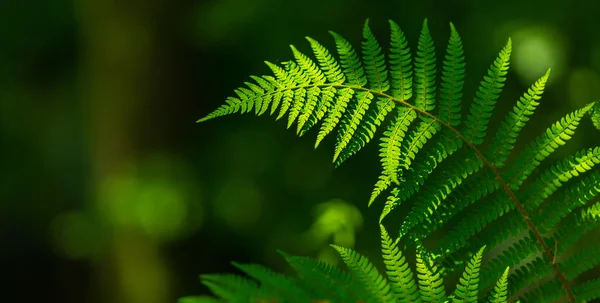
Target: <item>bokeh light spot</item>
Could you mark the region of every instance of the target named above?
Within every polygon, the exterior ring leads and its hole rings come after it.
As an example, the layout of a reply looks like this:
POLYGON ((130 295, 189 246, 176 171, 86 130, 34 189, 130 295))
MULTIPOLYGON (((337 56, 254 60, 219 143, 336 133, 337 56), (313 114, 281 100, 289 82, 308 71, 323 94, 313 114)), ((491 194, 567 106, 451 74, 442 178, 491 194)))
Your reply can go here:
MULTIPOLYGON (((301 238, 302 245, 305 249, 312 250, 318 250, 327 257, 326 249, 330 243, 338 245, 349 248, 353 248, 355 244, 356 231, 363 227, 363 219, 362 215, 356 206, 346 201, 339 199, 333 199, 315 206, 314 211, 316 218, 309 230, 305 232, 301 238)), ((333 262, 330 258, 326 262, 333 262)), ((326 259, 321 260, 326 261, 326 259)))
POLYGON ((139 199, 134 206, 134 215, 138 223, 147 233, 155 238, 172 238, 184 227, 187 211, 182 193, 172 186, 164 183, 149 183, 141 185, 139 199))
POLYGON ((199 228, 203 219, 203 209, 199 193, 199 186, 195 182, 184 164, 174 158, 161 155, 151 155, 137 163, 132 163, 122 171, 106 179, 101 186, 99 198, 99 209, 104 218, 114 227, 122 228, 139 229, 155 240, 164 241, 173 240, 199 228))
POLYGON ((529 86, 545 74, 548 69, 552 67, 552 74, 548 81, 556 81, 566 69, 567 45, 567 40, 564 34, 559 30, 549 25, 527 25, 514 23, 505 26, 511 28, 509 34, 512 39, 512 46, 513 50, 511 58, 511 65, 520 81, 525 85, 529 86))

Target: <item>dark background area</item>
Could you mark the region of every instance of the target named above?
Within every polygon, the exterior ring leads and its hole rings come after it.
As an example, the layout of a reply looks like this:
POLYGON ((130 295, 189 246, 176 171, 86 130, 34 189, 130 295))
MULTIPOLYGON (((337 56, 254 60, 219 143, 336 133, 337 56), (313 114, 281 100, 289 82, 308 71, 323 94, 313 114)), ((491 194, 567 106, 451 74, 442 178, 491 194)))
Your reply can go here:
MULTIPOLYGON (((553 73, 537 115, 516 146, 521 147, 564 114, 600 98, 600 2, 592 1, 537 0, 533 1, 361 1, 189 0, 53 1, 1 1, 0 7, 0 302, 99 302, 166 303, 182 296, 207 293, 198 282, 198 273, 235 272, 229 261, 261 263, 280 271, 288 270, 275 249, 341 263, 327 244, 332 243, 355 248, 375 260, 379 253, 377 220, 383 201, 368 209, 366 203, 379 171, 377 144, 372 144, 337 169, 332 169, 333 135, 313 151, 316 129, 300 139, 281 122, 267 116, 235 115, 195 125, 195 121, 216 108, 250 76, 270 73, 263 61, 280 62, 291 59, 290 43, 310 54, 305 35, 314 38, 334 52, 333 41, 326 31, 334 30, 359 47, 364 20, 369 17, 371 28, 385 48, 389 43, 387 19, 393 19, 402 27, 413 50, 424 18, 428 18, 439 60, 445 49, 451 20, 463 38, 467 65, 465 100, 471 100, 477 85, 509 36, 513 39, 513 57, 506 88, 500 99, 498 112, 505 113, 524 91, 551 66, 553 73)), ((599 139, 578 135, 552 159, 591 145, 599 139)), ((594 133, 588 120, 581 127, 580 134, 594 133)), ((495 116, 490 129, 495 130, 503 113, 495 116)))

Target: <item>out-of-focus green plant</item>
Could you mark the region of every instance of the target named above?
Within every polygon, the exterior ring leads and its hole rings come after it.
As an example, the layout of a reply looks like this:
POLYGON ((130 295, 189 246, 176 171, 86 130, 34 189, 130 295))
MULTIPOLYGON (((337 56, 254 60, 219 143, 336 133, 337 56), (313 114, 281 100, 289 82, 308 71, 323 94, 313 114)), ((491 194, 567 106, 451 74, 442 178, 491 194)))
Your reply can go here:
MULTIPOLYGON (((520 150, 512 151, 521 131, 532 117, 538 106, 550 73, 550 69, 528 89, 502 121, 496 133, 488 133, 487 128, 506 79, 512 51, 510 38, 482 79, 464 118, 462 108, 465 62, 461 39, 454 26, 450 23, 450 36, 439 77, 434 44, 425 20, 414 57, 403 33, 395 22, 391 21, 391 41, 387 57, 366 21, 360 57, 347 40, 332 31, 339 57, 335 57, 317 41, 307 37, 318 63, 291 45, 295 59, 280 66, 267 62, 275 76, 254 76, 219 108, 199 121, 235 113, 274 114, 278 109, 277 120, 287 115, 287 128, 296 123, 296 133, 303 136, 322 119, 323 123, 318 133, 316 146, 338 126, 333 162, 338 165, 356 153, 373 139, 379 127, 386 127, 380 140, 382 169, 368 205, 392 186, 379 221, 401 204, 411 203, 411 208, 401 224, 399 236, 394 242, 382 226, 383 256, 388 278, 382 277, 368 260, 350 249, 334 246, 350 270, 349 274, 307 258, 284 256, 299 274, 298 279, 276 274, 261 266, 233 264, 256 280, 230 275, 203 275, 203 281, 218 298, 207 297, 185 298, 182 302, 442 302, 448 301, 475 302, 487 294, 489 302, 505 302, 519 297, 531 302, 551 302, 557 300, 577 302, 600 298, 600 279, 581 281, 581 274, 600 264, 600 245, 596 243, 576 250, 574 254, 565 253, 590 230, 600 226, 600 172, 596 167, 600 162, 600 146, 582 150, 542 170, 540 164, 574 135, 577 128, 588 113, 594 125, 600 129, 600 102, 590 103, 562 118, 520 150), (416 246, 416 281, 397 245, 401 240, 406 247, 416 246), (465 265, 466 269, 453 294, 446 293, 441 276, 452 274, 465 265), (479 270, 485 246, 497 254, 479 270), (434 234, 442 234, 436 244, 425 247, 434 234)), ((600 137, 594 133, 595 143, 600 137)))

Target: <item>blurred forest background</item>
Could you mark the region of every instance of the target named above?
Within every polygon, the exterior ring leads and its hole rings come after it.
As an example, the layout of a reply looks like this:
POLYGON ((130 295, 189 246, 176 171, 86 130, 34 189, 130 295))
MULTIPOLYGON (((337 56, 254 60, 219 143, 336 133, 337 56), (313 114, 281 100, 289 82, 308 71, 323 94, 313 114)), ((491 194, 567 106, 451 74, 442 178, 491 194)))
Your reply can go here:
MULTIPOLYGON (((531 0, 525 1, 434 0, 406 1, 309 0, 301 1, 251 0, 119 0, 26 0, 0 2, 0 246, 0 302, 63 302, 168 303, 182 296, 207 293, 198 282, 198 273, 235 272, 229 261, 261 263, 283 272, 287 270, 275 249, 298 255, 309 255, 333 263, 340 262, 327 246, 330 242, 354 248, 377 260, 379 250, 377 221, 383 201, 365 207, 379 170, 377 144, 373 144, 334 171, 331 164, 333 136, 313 151, 316 130, 298 140, 293 131, 285 131, 285 123, 268 117, 230 116, 195 125, 195 121, 220 105, 248 76, 270 73, 263 61, 282 62, 292 58, 289 43, 310 54, 308 35, 334 50, 333 40, 326 30, 335 30, 359 47, 364 19, 371 18, 371 28, 385 48, 389 44, 387 19, 393 19, 402 27, 414 51, 423 19, 428 18, 439 59, 446 46, 451 20, 463 38, 467 64, 465 99, 471 100, 476 86, 509 36, 513 38, 513 56, 507 86, 498 105, 501 119, 522 93, 551 66, 553 72, 537 116, 517 145, 517 149, 563 115, 600 97, 600 1, 531 0)), ((549 161, 599 141, 587 119, 576 137, 549 161)), ((489 129, 496 130, 497 119, 489 129)))

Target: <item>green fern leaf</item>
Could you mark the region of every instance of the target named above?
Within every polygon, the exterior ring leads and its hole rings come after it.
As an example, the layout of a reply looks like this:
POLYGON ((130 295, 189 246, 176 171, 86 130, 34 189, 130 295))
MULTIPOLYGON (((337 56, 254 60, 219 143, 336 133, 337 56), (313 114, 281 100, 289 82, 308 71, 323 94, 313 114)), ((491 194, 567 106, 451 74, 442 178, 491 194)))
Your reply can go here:
POLYGON ((465 61, 463 53, 462 44, 460 37, 453 24, 450 23, 451 31, 445 59, 443 63, 442 80, 440 91, 439 114, 440 119, 452 126, 456 126, 460 124, 460 117, 462 92, 462 88, 464 83, 465 67, 465 61))
POLYGON ((596 202, 595 204, 585 207, 577 212, 576 215, 567 217, 564 221, 561 229, 557 230, 555 237, 558 244, 558 252, 560 253, 565 251, 569 248, 587 232, 599 226, 600 226, 600 202, 596 202))
POLYGON ((532 220, 539 229, 540 233, 544 234, 556 228, 558 223, 570 213, 575 207, 587 204, 591 200, 600 195, 600 171, 593 171, 592 173, 581 180, 576 184, 558 193, 559 195, 541 207, 539 211, 533 214, 532 220))
POLYGON ((368 18, 365 22, 363 30, 363 35, 364 39, 362 43, 363 61, 369 86, 374 91, 382 93, 387 91, 390 86, 387 77, 387 71, 383 53, 380 45, 373 34, 368 24, 368 18))
POLYGON ((417 51, 417 56, 415 59, 415 72, 414 76, 415 84, 414 88, 416 92, 416 107, 428 112, 435 108, 435 96, 436 92, 435 81, 436 74, 435 51, 434 45, 427 24, 427 19, 425 19, 419 39, 417 51))
POLYGON ((303 284, 309 289, 316 299, 331 300, 335 302, 354 302, 365 301, 370 295, 368 290, 354 278, 349 274, 340 270, 339 268, 331 266, 323 262, 306 257, 292 256, 286 254, 280 251, 278 251, 286 260, 296 272, 301 279, 303 284))
POLYGON ((261 284, 261 289, 267 290, 275 297, 281 298, 286 300, 286 302, 298 302, 298 303, 310 301, 312 299, 310 294, 301 288, 299 287, 299 283, 293 279, 287 277, 283 275, 273 272, 269 269, 260 265, 254 264, 241 264, 232 262, 233 265, 246 273, 250 276, 258 280, 261 284))
POLYGON ((300 135, 301 136, 303 135, 319 121, 324 117, 327 111, 331 109, 331 104, 335 101, 336 93, 336 89, 332 87, 324 87, 321 91, 321 98, 318 98, 315 108, 309 110, 312 111, 312 115, 307 108, 300 120, 306 120, 306 122, 302 128, 300 135))
POLYGON ((300 67, 293 61, 288 61, 286 65, 287 72, 292 76, 299 87, 294 92, 293 98, 290 102, 292 103, 289 110, 287 128, 290 128, 292 124, 296 119, 300 115, 301 111, 305 105, 307 97, 307 90, 303 87, 310 83, 310 79, 307 73, 304 73, 300 67))
POLYGON ((328 111, 327 117, 324 121, 318 134, 316 139, 315 148, 317 148, 320 143, 335 127, 338 123, 340 119, 345 111, 348 104, 352 99, 354 95, 354 89, 346 88, 338 91, 337 100, 334 105, 332 109, 328 111))
POLYGON ((367 84, 367 78, 364 70, 360 60, 358 56, 349 42, 341 36, 333 31, 328 31, 333 37, 335 41, 341 64, 342 70, 346 77, 348 85, 363 87, 367 84))
POLYGON ((387 232, 384 227, 380 223, 382 247, 382 254, 388 277, 392 291, 393 291, 398 302, 415 302, 413 303, 421 302, 420 296, 416 283, 415 284, 413 273, 406 261, 402 253, 394 243, 387 232))
POLYGON ((508 286, 507 280, 509 271, 509 267, 507 267, 495 286, 489 301, 491 303, 505 303, 507 302, 508 292, 507 290, 508 286))
POLYGON ((509 39, 505 47, 503 48, 495 61, 488 70, 488 76, 484 76, 484 80, 481 81, 480 86, 472 103, 469 111, 470 113, 466 118, 465 128, 463 133, 466 140, 476 145, 482 143, 484 138, 489 120, 499 94, 504 86, 505 79, 509 66, 509 62, 512 49, 511 39, 509 39))
POLYGON ((398 107, 396 116, 394 120, 390 125, 387 130, 381 138, 381 145, 380 153, 383 170, 381 179, 386 178, 384 182, 388 184, 376 186, 369 202, 369 206, 381 191, 383 191, 392 182, 399 183, 398 178, 396 173, 400 164, 400 142, 402 142, 411 123, 417 116, 416 112, 409 108, 403 107, 398 107))
MULTIPOLYGON (((395 102, 390 98, 385 98, 381 97, 377 99, 375 106, 371 106, 365 115, 365 119, 361 122, 356 132, 352 137, 346 148, 341 151, 340 155, 335 162, 336 167, 340 165, 348 158, 356 153, 369 142, 374 137, 377 127, 379 127, 387 115, 395 106, 395 102)), ((382 52, 381 47, 369 28, 367 19, 364 26, 363 35, 364 39, 362 46, 363 60, 367 78, 370 89, 376 93, 382 93, 387 91, 390 87, 387 77, 387 73, 385 61, 382 52)))
MULTIPOLYGON (((550 127, 544 133, 529 144, 524 150, 515 160, 513 164, 506 174, 507 183, 512 190, 517 190, 540 163, 573 135, 580 121, 589 109, 589 106, 567 115, 550 127)), ((472 213, 462 216, 462 220, 457 224, 443 240, 437 253, 444 251, 451 252, 465 245, 469 238, 502 215, 508 211, 514 209, 514 204, 503 203, 508 199, 506 192, 502 191, 494 191, 496 194, 483 203, 481 207, 476 210, 476 213, 472 213)), ((474 195, 472 191, 465 191, 468 195, 455 199, 457 202, 461 200, 466 201, 467 205, 474 202, 479 198, 479 194, 474 195)), ((489 187, 488 183, 498 189, 498 184, 494 182, 494 178, 490 178, 477 186, 485 190, 485 192, 490 193, 489 187)))
MULTIPOLYGON (((480 283, 481 287, 486 288, 496 280, 497 280, 502 268, 510 267, 517 268, 520 263, 524 260, 535 258, 539 252, 540 248, 535 239, 528 236, 514 243, 511 244, 498 255, 488 262, 481 272, 481 279, 480 283)), ((553 241, 546 239, 545 242, 552 247, 553 241)))
MULTIPOLYGON (((591 291, 572 280, 599 263, 600 245, 582 250, 573 246, 588 231, 600 226, 599 180, 600 147, 590 148, 568 157, 538 174, 533 173, 545 159, 572 137, 583 116, 589 113, 595 126, 600 129, 600 102, 592 103, 562 118, 515 155, 511 154, 521 132, 538 106, 549 76, 550 70, 531 86, 503 119, 489 148, 482 150, 479 146, 488 135, 487 128, 506 79, 512 48, 510 39, 492 63, 480 84, 466 116, 461 119, 461 103, 465 69, 465 61, 460 37, 452 23, 445 56, 440 69, 441 81, 437 84, 435 47, 425 19, 420 34, 412 71, 412 59, 404 33, 390 20, 391 40, 388 59, 366 20, 360 58, 346 39, 333 32, 339 60, 317 41, 307 37, 316 60, 310 58, 291 45, 294 60, 280 66, 267 62, 274 76, 253 76, 218 108, 199 121, 235 113, 273 114, 279 109, 276 121, 287 114, 287 128, 296 122, 296 133, 301 136, 322 120, 314 148, 338 126, 333 162, 338 166, 369 143, 385 121, 389 112, 395 111, 380 140, 381 172, 368 204, 393 184, 379 221, 401 204, 409 203, 409 211, 401 225, 400 234, 406 245, 417 243, 418 293, 414 281, 410 292, 396 284, 406 278, 410 270, 405 264, 401 253, 382 227, 382 243, 390 284, 380 275, 366 258, 352 251, 336 247, 356 277, 332 274, 325 268, 312 273, 306 268, 300 268, 298 273, 312 281, 300 283, 257 267, 246 267, 249 273, 261 281, 261 285, 252 287, 253 282, 239 281, 241 293, 255 300, 282 300, 288 297, 339 302, 382 302, 402 298, 426 302, 457 301, 476 301, 478 284, 488 293, 498 279, 490 298, 491 302, 506 302, 509 281, 510 292, 524 294, 524 300, 557 300, 565 297, 574 302, 572 291, 586 298, 591 291), (454 272, 465 263, 467 268, 454 294, 446 297, 441 276, 454 272), (482 250, 468 263, 473 246, 500 250, 485 268, 479 271, 482 250), (439 237, 437 230, 444 233, 430 256, 421 249, 423 241, 439 237), (329 290, 350 287, 357 292, 346 296, 335 296, 329 290), (330 280, 324 288, 311 282, 330 280), (560 255, 568 250, 577 252, 571 257, 560 255), (512 237, 517 240, 499 245, 512 237), (510 276, 507 267, 516 268, 510 276)), ((204 281, 216 292, 229 297, 237 280, 212 277, 204 281)))
POLYGON ((479 271, 480 269, 482 256, 485 249, 484 245, 475 255, 468 264, 463 275, 460 279, 456 289, 454 298, 453 302, 477 302, 477 298, 479 282, 479 271))
POLYGON ((334 164, 342 152, 349 144, 352 137, 356 131, 360 122, 361 122, 374 96, 371 92, 358 91, 353 101, 350 105, 350 108, 344 119, 340 124, 340 127, 336 141, 336 145, 333 160, 334 164))
POLYGON ((266 298, 269 296, 259 289, 258 283, 254 281, 237 275, 225 274, 212 274, 208 275, 201 275, 202 283, 206 286, 217 296, 224 300, 229 300, 233 301, 237 298, 244 296, 248 298, 266 298))
POLYGON ((391 194, 387 199, 381 214, 380 217, 379 221, 380 225, 381 223, 386 216, 398 205, 397 200, 398 202, 398 198, 396 197, 397 193, 398 192, 393 190, 391 194))
POLYGON ((344 262, 350 270, 370 291, 373 296, 377 298, 377 302, 394 302, 394 297, 390 290, 390 286, 387 282, 387 280, 378 273, 375 267, 371 264, 367 258, 350 249, 334 245, 330 245, 339 252, 344 262))
POLYGON ((398 25, 394 21, 389 20, 391 31, 391 38, 389 59, 391 80, 392 96, 402 101, 408 101, 412 96, 412 85, 411 54, 404 34, 398 25))
POLYGON ((421 296, 423 302, 430 303, 440 303, 445 302, 446 296, 442 278, 437 270, 436 266, 430 264, 430 262, 425 255, 424 251, 420 248, 418 248, 416 260, 417 262, 417 274, 419 282, 419 288, 421 296))
POLYGON ((523 301, 528 302, 554 302, 564 297, 564 292, 562 289, 561 284, 557 279, 553 279, 546 282, 540 286, 536 287, 533 291, 530 291, 522 295, 523 301))
MULTIPOLYGON (((553 194, 563 184, 572 178, 592 169, 596 165, 600 164, 600 148, 593 148, 579 152, 572 156, 570 156, 543 172, 541 176, 533 182, 527 190, 522 194, 517 195, 520 200, 529 202, 524 206, 527 212, 535 211, 542 202, 553 194)), ((495 215, 482 220, 487 220, 496 218, 505 213, 507 213, 502 221, 480 234, 481 239, 489 239, 486 243, 495 244, 507 239, 512 235, 516 235, 527 228, 518 212, 514 211, 514 204, 507 205, 498 201, 492 204, 491 208, 495 208, 495 215)), ((469 234, 474 234, 473 227, 470 227, 469 234)), ((479 229, 482 226, 478 225, 475 228, 479 229)))
POLYGON ((600 130, 600 101, 596 101, 595 103, 594 101, 594 106, 592 111, 590 111, 591 119, 595 127, 599 130, 600 130))
POLYGON ((297 61, 299 66, 304 70, 310 79, 310 83, 317 84, 322 84, 326 82, 326 78, 323 73, 311 59, 299 51, 292 45, 289 46, 292 50, 293 54, 297 61))
POLYGON ((600 245, 596 243, 590 247, 586 247, 586 249, 576 252, 575 254, 559 264, 564 271, 565 275, 567 279, 572 280, 578 277, 586 271, 591 269, 600 264, 600 245))
POLYGON ((515 106, 512 112, 508 113, 501 125, 491 146, 490 151, 485 157, 498 168, 502 168, 505 164, 507 158, 520 131, 526 124, 530 116, 534 113, 543 92, 551 70, 549 68, 545 75, 540 78, 520 99, 515 106))
MULTIPOLYGON (((387 189, 392 182, 399 183, 397 173, 399 165, 400 151, 400 145, 411 123, 417 116, 413 109, 402 107, 397 107, 397 113, 393 121, 388 127, 381 138, 380 148, 380 153, 383 170, 369 200, 369 207, 381 192, 387 189)), ((389 56, 392 94, 393 97, 405 102, 412 97, 412 85, 411 54, 404 35, 399 26, 393 21, 389 20, 391 31, 391 39, 390 52, 389 56)))
POLYGON ((324 46, 323 46, 318 42, 310 37, 306 37, 310 44, 322 70, 329 82, 339 84, 343 83, 345 81, 345 77, 338 63, 324 46))
MULTIPOLYGON (((447 50, 446 59, 444 62, 442 76, 442 87, 440 91, 440 112, 439 116, 442 121, 447 122, 451 125, 458 125, 460 122, 460 99, 462 95, 462 89, 465 67, 462 46, 459 35, 451 23, 451 32, 447 50)), ((419 185, 422 185, 429 174, 437 165, 440 162, 459 148, 462 144, 451 131, 445 129, 437 141, 431 144, 435 146, 426 150, 424 155, 416 163, 417 167, 409 171, 405 179, 412 180, 418 180, 417 183, 405 182, 400 185, 402 187, 400 191, 404 193, 400 200, 401 202, 409 198, 417 189, 419 185)), ((389 185, 388 179, 398 184, 396 171, 398 171, 399 161, 389 155, 381 154, 382 158, 382 162, 387 163, 387 167, 382 174, 374 192, 371 196, 369 203, 372 203, 375 197, 389 185)))
POLYGON ((592 300, 600 298, 600 279, 592 279, 594 280, 587 281, 578 285, 574 287, 574 292, 578 299, 582 302, 588 302, 592 300))

